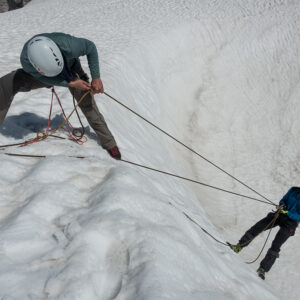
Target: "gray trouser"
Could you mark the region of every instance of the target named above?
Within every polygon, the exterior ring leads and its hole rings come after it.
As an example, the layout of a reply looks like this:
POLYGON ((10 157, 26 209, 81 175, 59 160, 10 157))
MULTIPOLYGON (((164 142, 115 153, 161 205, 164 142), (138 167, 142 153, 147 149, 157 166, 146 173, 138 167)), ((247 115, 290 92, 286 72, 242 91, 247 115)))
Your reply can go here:
POLYGON ((7 0, 7 3, 9 7, 9 10, 17 9, 18 8, 22 8, 24 5, 24 0, 7 0))
MULTIPOLYGON (((45 84, 39 81, 30 75, 26 73, 21 69, 18 69, 0 78, 0 124, 3 122, 10 106, 16 93, 21 92, 27 92, 31 90, 40 88, 49 87, 45 84)), ((79 106, 87 119, 90 125, 94 130, 98 136, 100 140, 102 147, 106 149, 109 149, 116 146, 116 142, 109 129, 105 121, 103 115, 99 111, 93 96, 92 94, 88 94, 79 106)), ((73 88, 69 90, 78 102, 82 96, 85 92, 77 89, 73 88)))

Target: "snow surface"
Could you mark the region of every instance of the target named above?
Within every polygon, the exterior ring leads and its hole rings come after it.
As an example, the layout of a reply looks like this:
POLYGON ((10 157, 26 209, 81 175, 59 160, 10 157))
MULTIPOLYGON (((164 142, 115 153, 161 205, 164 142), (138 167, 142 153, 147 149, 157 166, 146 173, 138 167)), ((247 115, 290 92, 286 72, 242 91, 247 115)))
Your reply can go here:
MULTIPOLYGON (((48 155, 46 159, 30 159, 0 155, 1 166, 0 181, 0 299, 89 299, 299 299, 300 261, 296 249, 300 247, 299 232, 283 246, 281 255, 264 282, 258 278, 255 271, 259 264, 249 265, 243 263, 256 257, 266 235, 261 236, 239 255, 215 242, 182 213, 187 213, 199 224, 220 239, 234 242, 256 221, 270 211, 271 207, 198 186, 112 160, 98 144, 95 134, 87 128, 89 141, 82 147, 70 141, 51 139, 23 148, 8 149, 2 152, 48 155), (69 155, 89 157, 80 160, 69 155)), ((146 1, 130 0, 32 0, 25 8, 0 15, 1 66, 0 77, 19 67, 19 55, 24 43, 36 33, 60 31, 94 40, 99 52, 102 78, 107 92, 111 94, 276 202, 280 199, 290 186, 299 184, 299 123, 297 102, 300 94, 299 77, 299 48, 300 2, 289 0, 175 0, 146 1)), ((106 97, 96 96, 98 104, 115 136, 125 159, 186 176, 251 196, 255 195, 169 139, 106 97)), ((31 137, 46 126, 51 93, 45 88, 16 96, 5 122, 0 126, 0 144, 15 143, 31 137)), ((72 100, 67 89, 56 88, 67 112, 72 110, 72 100)), ((62 117, 56 105, 53 126, 60 124, 62 117)), ((85 57, 82 64, 88 69, 85 57)), ((71 120, 77 126, 76 117, 71 120)))

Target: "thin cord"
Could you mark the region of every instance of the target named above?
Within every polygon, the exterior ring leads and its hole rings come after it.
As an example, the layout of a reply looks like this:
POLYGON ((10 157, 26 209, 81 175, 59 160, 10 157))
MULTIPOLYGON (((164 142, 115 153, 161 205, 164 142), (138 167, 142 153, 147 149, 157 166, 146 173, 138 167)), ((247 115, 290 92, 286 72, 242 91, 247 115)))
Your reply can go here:
POLYGON ((169 137, 193 153, 200 157, 204 160, 218 169, 230 177, 249 189, 258 195, 266 200, 270 203, 274 205, 277 205, 248 185, 232 175, 205 157, 194 150, 190 147, 186 145, 182 142, 177 139, 170 134, 145 118, 115 98, 108 94, 108 93, 104 92, 105 95, 119 104, 137 116, 169 137))
POLYGON ((207 184, 201 182, 196 180, 191 179, 181 176, 164 171, 136 163, 122 159, 121 160, 121 161, 138 167, 150 170, 160 173, 170 176, 174 177, 191 182, 198 184, 214 189, 224 192, 228 193, 245 198, 260 202, 270 205, 276 205, 266 201, 255 198, 248 196, 247 196, 234 192, 221 188, 207 184))

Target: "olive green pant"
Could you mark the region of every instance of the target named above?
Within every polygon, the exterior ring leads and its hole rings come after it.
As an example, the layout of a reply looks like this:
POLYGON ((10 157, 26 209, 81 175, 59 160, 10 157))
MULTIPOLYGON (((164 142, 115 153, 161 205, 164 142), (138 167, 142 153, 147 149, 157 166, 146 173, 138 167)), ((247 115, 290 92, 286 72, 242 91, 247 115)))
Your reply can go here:
MULTIPOLYGON (((3 122, 15 95, 19 92, 28 92, 32 90, 41 88, 50 87, 45 84, 39 81, 30 75, 25 72, 21 69, 18 69, 0 78, 0 124, 3 122)), ((116 144, 115 140, 107 125, 103 116, 99 111, 93 96, 92 94, 88 94, 85 98, 79 105, 80 108, 87 119, 90 125, 94 130, 99 138, 102 146, 105 149, 109 149, 117 145, 116 144)), ((68 88, 76 100, 79 101, 82 96, 85 92, 81 90, 73 88, 68 88)))

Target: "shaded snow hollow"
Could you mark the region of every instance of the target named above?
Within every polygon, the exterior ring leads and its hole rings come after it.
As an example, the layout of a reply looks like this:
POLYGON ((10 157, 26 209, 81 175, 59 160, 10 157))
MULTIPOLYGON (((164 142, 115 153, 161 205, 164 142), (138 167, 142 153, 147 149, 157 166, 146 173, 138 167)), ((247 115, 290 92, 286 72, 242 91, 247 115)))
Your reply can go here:
MULTIPOLYGON (((98 144, 94 133, 87 130, 89 141, 82 147, 71 142, 51 139, 26 147, 6 150, 7 152, 49 155, 46 159, 29 159, 5 156, 0 153, 1 167, 0 179, 1 197, 0 206, 0 299, 73 299, 276 299, 299 299, 300 262, 296 250, 300 247, 298 231, 283 248, 281 256, 264 283, 256 275, 257 264, 248 266, 244 262, 256 257, 266 235, 262 235, 238 256, 206 235, 182 213, 187 212, 198 223, 221 240, 236 241, 250 225, 269 211, 271 207, 182 182, 175 179, 113 161, 98 144), (80 161, 67 155, 89 157, 80 161)), ((94 40, 99 52, 102 78, 107 92, 111 94, 273 200, 277 202, 290 186, 299 184, 299 139, 295 139, 300 128, 297 103, 299 96, 299 3, 295 1, 265 0, 216 1, 206 0, 151 1, 85 0, 32 0, 25 8, 0 15, 0 52, 1 76, 20 66, 19 55, 25 41, 35 34, 43 32, 61 31, 94 40)), ((124 158, 249 195, 255 195, 177 145, 101 94, 95 98, 117 140, 124 158)), ((32 137, 35 132, 45 127, 49 109, 50 91, 43 89, 17 95, 6 119, 0 128, 0 144, 14 143, 32 137)), ((72 110, 72 99, 66 89, 56 88, 67 112, 72 110)), ((54 112, 54 125, 58 125, 62 118, 57 105, 54 112)), ((85 57, 82 64, 88 69, 85 57)), ((75 117, 72 122, 79 125, 75 117)))

